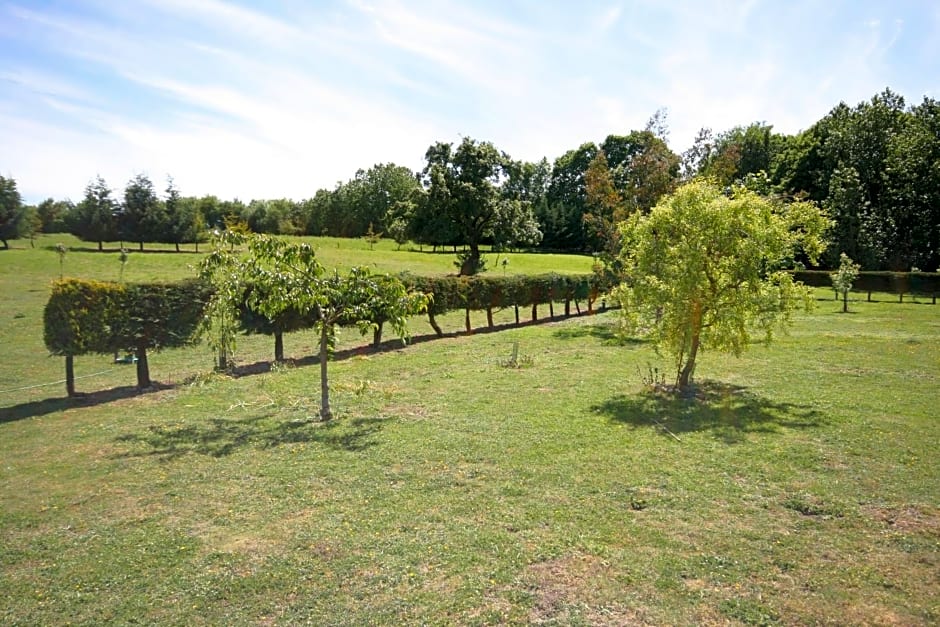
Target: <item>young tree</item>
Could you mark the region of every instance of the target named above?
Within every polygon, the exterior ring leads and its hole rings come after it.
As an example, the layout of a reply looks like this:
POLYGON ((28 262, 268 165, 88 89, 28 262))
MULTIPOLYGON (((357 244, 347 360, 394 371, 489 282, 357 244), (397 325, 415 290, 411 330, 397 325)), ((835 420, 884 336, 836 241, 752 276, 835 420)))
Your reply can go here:
POLYGON ((853 283, 858 276, 860 267, 859 264, 854 263, 850 257, 843 252, 840 255, 840 265, 837 271, 831 275, 831 277, 834 289, 842 295, 843 305, 843 313, 848 312, 847 305, 847 297, 848 293, 851 289, 853 283))
POLYGON ((0 176, 0 240, 5 248, 9 248, 8 239, 18 239, 22 212, 22 202, 14 179, 0 176))
POLYGON ((327 361, 338 325, 355 325, 364 333, 375 327, 375 312, 380 311, 383 317, 403 339, 407 334, 407 316, 420 312, 428 301, 422 293, 408 293, 400 280, 371 274, 366 269, 354 268, 348 276, 332 275, 324 276, 324 269, 316 258, 313 248, 304 243, 292 243, 263 236, 249 236, 247 255, 237 256, 225 250, 224 241, 203 263, 201 270, 203 276, 215 280, 214 312, 234 316, 245 286, 251 284, 264 287, 249 294, 251 308, 273 320, 289 309, 314 320, 314 326, 320 337, 319 354, 321 382, 321 420, 328 420, 333 416, 330 405, 327 361))
POLYGON ((776 328, 786 326, 797 306, 811 307, 810 291, 784 270, 800 250, 813 264, 825 247, 824 234, 830 225, 828 218, 812 203, 777 204, 740 187, 728 197, 716 183, 695 179, 662 200, 648 216, 636 213, 622 224, 623 250, 621 254, 626 280, 616 292, 622 306, 624 328, 627 332, 648 331, 657 344, 675 357, 678 389, 689 389, 699 351, 707 347, 739 354, 750 343, 752 330, 759 329, 769 342, 776 328))

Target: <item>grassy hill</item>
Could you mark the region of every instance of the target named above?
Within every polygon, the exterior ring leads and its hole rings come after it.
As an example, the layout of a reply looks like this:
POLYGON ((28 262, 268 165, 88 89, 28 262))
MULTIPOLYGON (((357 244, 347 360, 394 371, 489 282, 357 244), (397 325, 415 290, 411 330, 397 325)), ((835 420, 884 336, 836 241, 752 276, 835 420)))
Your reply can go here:
MULTIPOLYGON (((346 333, 332 371, 338 420, 315 424, 318 369, 303 365, 315 342, 302 333, 287 339, 287 354, 300 358, 296 364, 235 378, 210 374, 211 356, 204 347, 155 354, 150 367, 165 387, 140 396, 132 391, 133 372, 104 358, 79 358, 77 374, 105 372, 79 382, 79 389, 100 390, 83 400, 66 401, 62 385, 3 393, 0 402, 0 574, 5 586, 0 612, 5 624, 169 623, 174 624, 812 624, 935 624, 940 618, 940 513, 937 484, 940 307, 882 299, 839 314, 841 304, 827 299, 771 347, 755 347, 739 359, 705 353, 698 369, 702 398, 692 401, 659 397, 643 385, 651 369, 672 370, 645 342, 618 343, 615 313, 417 342, 405 349, 371 353, 354 333, 346 333), (515 344, 523 368, 506 367, 515 344)), ((54 251, 18 249, 0 253, 0 335, 6 354, 0 368, 0 390, 61 379, 61 359, 46 357, 37 318, 59 265, 54 251)), ((329 240, 319 249, 326 264, 373 263, 380 269, 449 272, 452 255, 345 249, 342 241, 329 240)), ((132 252, 126 280, 184 276, 197 256, 132 252)), ((118 256, 72 251, 65 260, 69 275, 117 279, 118 256)), ((591 259, 518 255, 508 265, 516 271, 585 271, 591 259)), ((241 364, 271 359, 267 338, 247 338, 241 345, 241 364)), ((444 321, 447 331, 463 328, 459 315, 444 321)), ((415 320, 415 333, 429 333, 426 323, 415 320)))

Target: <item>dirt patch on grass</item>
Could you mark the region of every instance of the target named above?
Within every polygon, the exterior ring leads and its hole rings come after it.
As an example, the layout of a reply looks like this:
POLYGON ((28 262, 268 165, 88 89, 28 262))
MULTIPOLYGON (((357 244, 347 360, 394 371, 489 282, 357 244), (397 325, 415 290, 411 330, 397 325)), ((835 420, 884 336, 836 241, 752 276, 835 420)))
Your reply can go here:
POLYGON ((531 565, 526 570, 522 578, 535 600, 528 617, 532 624, 583 622, 593 625, 639 625, 654 624, 645 615, 642 609, 630 607, 615 599, 622 599, 624 595, 612 569, 601 559, 592 555, 575 554, 531 565))
POLYGON ((926 506, 905 505, 897 507, 879 507, 873 506, 866 508, 868 515, 895 530, 907 533, 920 533, 933 536, 940 536, 940 508, 926 506))

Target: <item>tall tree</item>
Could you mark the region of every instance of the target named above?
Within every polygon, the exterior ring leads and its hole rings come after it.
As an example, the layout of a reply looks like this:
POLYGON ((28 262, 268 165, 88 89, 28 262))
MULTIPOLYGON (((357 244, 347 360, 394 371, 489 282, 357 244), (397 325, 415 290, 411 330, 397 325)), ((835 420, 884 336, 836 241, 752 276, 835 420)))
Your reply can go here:
POLYGON ((103 249, 103 241, 113 241, 117 238, 116 215, 118 204, 111 196, 111 190, 103 178, 99 176, 86 186, 84 198, 70 215, 69 221, 70 232, 84 241, 97 242, 99 252, 103 249))
POLYGON ((586 211, 583 218, 588 236, 588 241, 596 251, 600 251, 610 256, 616 255, 619 249, 620 236, 616 225, 626 218, 625 203, 615 186, 604 150, 600 150, 589 165, 585 173, 586 211))
POLYGON ((647 329, 656 342, 675 357, 678 389, 689 389, 700 349, 713 348, 739 354, 750 343, 753 330, 758 329, 769 342, 775 329, 789 322, 791 313, 800 305, 812 305, 810 290, 796 283, 785 269, 799 249, 813 262, 825 247, 824 233, 830 222, 811 202, 780 206, 741 187, 729 196, 715 183, 696 180, 682 186, 661 201, 647 216, 636 212, 621 226, 624 240, 622 259, 626 280, 616 292, 622 304, 624 328, 629 333, 647 329))
POLYGON ((54 233, 67 231, 67 225, 68 215, 74 207, 70 201, 57 201, 52 198, 47 198, 38 205, 37 209, 41 223, 41 231, 45 233, 54 233))
POLYGON ((885 161, 884 174, 885 181, 884 202, 890 216, 887 222, 893 226, 896 235, 889 258, 889 265, 907 270, 914 266, 926 270, 940 270, 940 101, 925 97, 922 103, 910 110, 901 131, 891 139, 885 161))
POLYGON ((452 144, 440 142, 430 147, 426 154, 427 164, 423 172, 430 205, 448 217, 455 227, 461 242, 467 245, 469 252, 460 262, 460 274, 474 274, 482 269, 481 245, 486 237, 491 235, 498 216, 499 190, 505 176, 509 159, 489 142, 479 142, 465 137, 455 151, 452 144))
POLYGON ((11 177, 0 176, 0 240, 5 248, 9 248, 8 240, 19 238, 20 222, 22 215, 22 200, 17 188, 16 181, 11 177))
POLYGON ((166 230, 166 217, 165 208, 157 196, 152 182, 145 174, 138 174, 130 180, 125 188, 123 202, 119 211, 118 226, 121 237, 129 241, 138 242, 140 251, 143 251, 145 242, 161 241, 166 230))
POLYGON ((587 236, 582 217, 588 212, 585 176, 588 167, 599 151, 595 144, 588 142, 576 149, 568 151, 554 162, 543 211, 538 216, 543 228, 543 246, 547 248, 583 251, 588 247, 587 236))

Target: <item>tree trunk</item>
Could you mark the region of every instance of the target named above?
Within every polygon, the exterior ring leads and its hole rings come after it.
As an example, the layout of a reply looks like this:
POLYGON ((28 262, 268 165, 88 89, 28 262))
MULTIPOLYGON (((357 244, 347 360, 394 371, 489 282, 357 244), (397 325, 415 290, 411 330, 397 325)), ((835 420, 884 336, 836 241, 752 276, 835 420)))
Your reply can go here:
POLYGON ((103 243, 104 242, 100 241, 98 243, 98 251, 101 252, 103 251, 103 243))
POLYGON ((429 324, 431 325, 438 337, 443 337, 443 332, 441 328, 436 321, 434 313, 429 310, 428 312, 429 324))
POLYGON ((144 243, 145 242, 141 241, 139 243, 139 251, 142 252, 144 251, 144 243))
POLYGON ((570 301, 571 300, 567 299, 564 302, 564 315, 566 318, 570 316, 570 301))
POLYGON ((843 291, 843 313, 845 313, 848 311, 847 306, 847 291, 843 291))
POLYGON ((494 326, 492 307, 488 307, 486 310, 487 318, 487 323, 489 328, 493 328, 494 326))
POLYGON ((224 372, 228 370, 228 363, 227 354, 224 348, 219 348, 218 358, 217 371, 224 372))
POLYGON ((274 334, 275 343, 274 352, 274 356, 275 362, 284 362, 283 332, 277 330, 274 334))
POLYGON ((383 327, 384 322, 379 321, 373 331, 373 345, 377 350, 380 346, 382 341, 383 327))
POLYGON ((470 317, 470 309, 466 307, 465 312, 465 328, 467 333, 470 334, 472 331, 470 317))
POLYGON ((702 322, 702 316, 701 305, 697 303, 694 307, 691 325, 692 339, 687 360, 679 375, 678 386, 681 390, 687 390, 689 389, 695 367, 695 362, 700 343, 700 338, 702 322))
POLYGON ((175 249, 178 254, 180 251, 180 246, 179 242, 175 242, 175 249))
POLYGON ((517 327, 520 323, 519 310, 519 306, 514 304, 515 322, 515 323, 517 327))
POLYGON ((552 302, 551 298, 548 303, 549 307, 549 317, 550 319, 554 318, 553 300, 552 302))
POLYGON ((537 304, 533 302, 532 307, 532 318, 531 316, 532 321, 536 321, 537 319, 537 304))
POLYGON ((68 397, 72 397, 76 396, 74 370, 74 360, 73 355, 69 354, 65 356, 66 385, 68 397))
POLYGON ((321 326, 320 349, 319 353, 321 386, 321 402, 320 417, 323 422, 332 419, 332 412, 330 406, 329 394, 328 371, 327 363, 329 344, 329 326, 321 321, 321 326))
POLYGON ((146 346, 144 345, 138 345, 136 352, 137 360, 136 368, 137 370, 137 387, 140 389, 145 389, 152 386, 149 373, 149 367, 146 346))

